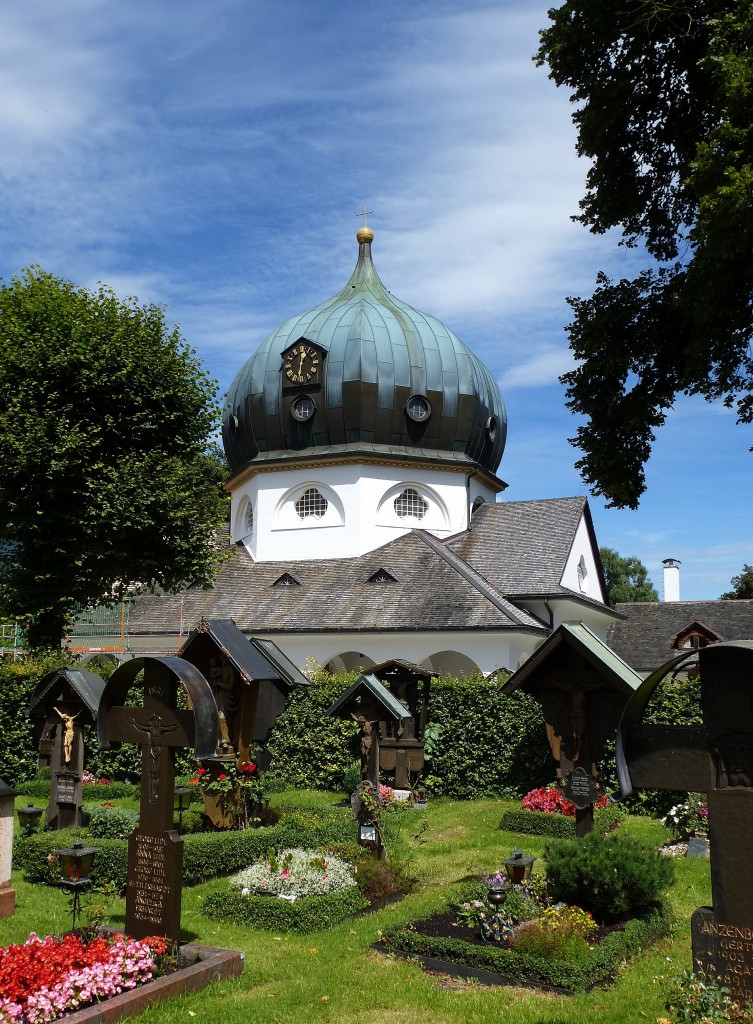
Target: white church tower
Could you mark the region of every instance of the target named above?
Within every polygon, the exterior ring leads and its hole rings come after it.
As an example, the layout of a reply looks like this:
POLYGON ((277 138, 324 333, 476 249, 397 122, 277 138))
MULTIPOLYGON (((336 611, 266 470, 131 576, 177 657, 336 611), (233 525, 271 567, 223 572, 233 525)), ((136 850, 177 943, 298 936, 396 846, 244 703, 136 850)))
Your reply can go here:
POLYGON ((223 442, 231 468, 231 540, 242 544, 256 562, 358 557, 418 527, 442 540, 469 528, 472 511, 484 502, 493 502, 505 485, 496 475, 506 442, 506 412, 499 388, 486 367, 443 323, 389 294, 378 277, 371 256, 373 233, 366 225, 358 231, 359 255, 352 277, 337 295, 307 312, 288 319, 267 338, 241 369, 231 386, 223 421, 223 442))

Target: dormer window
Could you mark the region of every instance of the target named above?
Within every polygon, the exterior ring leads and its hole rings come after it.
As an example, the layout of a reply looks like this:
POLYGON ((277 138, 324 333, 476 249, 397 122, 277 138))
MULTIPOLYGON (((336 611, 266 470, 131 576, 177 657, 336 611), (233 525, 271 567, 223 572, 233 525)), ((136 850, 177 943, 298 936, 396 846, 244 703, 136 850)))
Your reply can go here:
POLYGON ((694 621, 672 637, 670 643, 672 648, 681 651, 689 651, 701 649, 723 640, 723 636, 700 621, 694 621))
POLYGON ((387 570, 382 568, 370 576, 367 582, 372 583, 396 583, 397 581, 393 575, 387 570))
POLYGON ((298 516, 302 519, 309 517, 322 518, 326 514, 329 504, 327 500, 317 488, 309 488, 303 494, 295 503, 295 509, 298 516))
POLYGON ((411 517, 419 520, 423 519, 428 510, 428 504, 424 498, 413 488, 407 488, 394 500, 394 507, 396 515, 400 518, 404 518, 411 517))
POLYGON ((290 573, 286 572, 275 581, 273 585, 275 587, 300 587, 301 585, 300 581, 290 573))

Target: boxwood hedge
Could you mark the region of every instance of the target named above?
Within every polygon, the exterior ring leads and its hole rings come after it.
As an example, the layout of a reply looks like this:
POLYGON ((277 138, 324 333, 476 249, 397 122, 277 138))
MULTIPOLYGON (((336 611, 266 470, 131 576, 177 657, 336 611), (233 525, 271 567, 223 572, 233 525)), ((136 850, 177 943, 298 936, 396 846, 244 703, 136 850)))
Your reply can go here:
POLYGON ((574 962, 561 960, 540 954, 528 953, 486 945, 476 945, 457 938, 428 936, 420 934, 409 925, 387 928, 383 933, 381 944, 384 952, 415 954, 439 959, 463 966, 495 972, 513 982, 565 988, 573 992, 583 991, 611 976, 623 961, 635 955, 669 927, 671 916, 668 908, 662 904, 643 916, 628 921, 623 930, 610 933, 582 959, 574 962))
POLYGON ((283 899, 246 894, 227 885, 205 898, 202 907, 203 913, 214 919, 225 920, 241 925, 261 928, 269 930, 305 933, 329 928, 339 923, 348 916, 366 908, 369 904, 356 885, 334 893, 304 897, 292 903, 283 899))
MULTIPOLYGON (((575 838, 575 819, 563 815, 518 809, 505 812, 501 817, 499 828, 506 831, 531 835, 555 838, 575 838)), ((600 834, 606 834, 618 826, 623 816, 623 811, 617 806, 611 805, 605 808, 597 809, 594 815, 594 831, 600 834)))

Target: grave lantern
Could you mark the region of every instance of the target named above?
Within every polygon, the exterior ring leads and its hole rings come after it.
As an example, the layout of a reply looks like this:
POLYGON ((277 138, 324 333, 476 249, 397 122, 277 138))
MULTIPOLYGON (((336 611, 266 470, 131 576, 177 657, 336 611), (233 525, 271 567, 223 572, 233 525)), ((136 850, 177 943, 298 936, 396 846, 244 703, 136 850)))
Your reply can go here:
POLYGON ((13 842, 13 818, 14 802, 17 792, 0 779, 0 918, 7 917, 13 914, 15 907, 15 893, 11 885, 11 869, 13 842))
POLYGON ((521 849, 517 849, 512 852, 508 858, 503 861, 503 866, 511 882, 518 884, 526 882, 530 879, 534 862, 537 858, 530 856, 525 856, 521 849))
POLYGON ((30 802, 26 807, 18 807, 17 812, 19 822, 24 831, 25 837, 29 837, 38 827, 39 821, 43 813, 43 808, 39 808, 35 806, 30 802))
POLYGON ((182 819, 183 815, 189 808, 191 798, 192 788, 188 786, 176 786, 174 792, 174 809, 177 813, 179 818, 178 831, 182 833, 182 819))
POLYGON ((98 848, 86 847, 80 842, 75 842, 71 848, 58 849, 53 852, 59 857, 61 868, 61 874, 58 884, 62 889, 71 891, 73 896, 72 915, 72 931, 76 926, 76 917, 80 910, 80 897, 82 890, 90 884, 92 864, 98 848))

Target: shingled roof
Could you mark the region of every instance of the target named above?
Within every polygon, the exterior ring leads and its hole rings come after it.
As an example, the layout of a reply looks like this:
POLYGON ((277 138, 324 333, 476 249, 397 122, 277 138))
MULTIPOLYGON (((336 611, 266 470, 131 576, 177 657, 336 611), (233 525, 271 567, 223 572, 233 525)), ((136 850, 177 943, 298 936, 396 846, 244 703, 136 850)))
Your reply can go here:
POLYGON ((725 640, 753 639, 753 600, 722 600, 714 601, 647 602, 618 604, 615 608, 626 617, 610 626, 607 637, 608 645, 638 672, 650 672, 664 664, 676 653, 671 645, 676 635, 694 622, 703 623, 725 640))
POLYGON ((587 502, 584 497, 565 498, 518 502, 488 503, 481 505, 472 517, 471 529, 448 541, 447 545, 479 572, 498 590, 509 598, 561 595, 586 600, 583 595, 561 586, 561 580, 581 519, 585 516, 595 556, 598 561, 598 552, 587 502))
POLYGON ((510 603, 505 596, 454 553, 421 531, 414 531, 362 556, 337 559, 254 562, 243 547, 237 545, 222 568, 215 589, 191 589, 180 595, 150 595, 137 598, 129 617, 130 634, 177 633, 180 620, 192 624, 201 619, 233 619, 241 631, 264 634, 409 630, 426 631, 521 630, 547 634, 540 620, 510 603), (274 586, 286 574, 294 575, 300 586, 274 586), (395 582, 368 582, 384 569, 395 582))

